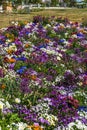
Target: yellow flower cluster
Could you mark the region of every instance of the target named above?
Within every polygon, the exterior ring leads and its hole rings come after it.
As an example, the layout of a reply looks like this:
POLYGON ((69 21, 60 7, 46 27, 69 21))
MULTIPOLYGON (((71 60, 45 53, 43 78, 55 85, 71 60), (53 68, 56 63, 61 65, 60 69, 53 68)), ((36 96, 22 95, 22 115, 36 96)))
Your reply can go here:
POLYGON ((9 39, 10 39, 11 42, 13 42, 15 37, 14 38, 14 34, 8 33, 6 33, 5 36, 9 39))

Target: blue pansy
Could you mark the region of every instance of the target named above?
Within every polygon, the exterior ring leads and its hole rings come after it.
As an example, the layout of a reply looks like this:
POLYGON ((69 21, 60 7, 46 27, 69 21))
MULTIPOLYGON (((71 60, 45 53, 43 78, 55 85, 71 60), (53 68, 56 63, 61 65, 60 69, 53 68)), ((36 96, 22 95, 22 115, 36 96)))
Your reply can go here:
POLYGON ((3 43, 0 39, 0 44, 4 44, 3 43))
POLYGON ((31 24, 34 26, 37 24, 35 23, 31 24))
POLYGON ((16 59, 16 56, 12 56, 12 58, 16 59))
POLYGON ((84 35, 80 33, 78 33, 77 36, 80 37, 84 37, 84 35))
POLYGON ((18 75, 19 74, 22 74, 24 71, 21 69, 17 70, 18 75))
POLYGON ((47 45, 41 45, 37 48, 46 48, 47 45))
POLYGON ((22 66, 21 69, 26 69, 27 67, 26 66, 22 66))
POLYGON ((22 74, 26 68, 26 66, 21 67, 19 70, 15 71, 19 74, 22 74))
POLYGON ((4 44, 5 43, 1 40, 0 39, 0 44, 4 44))
POLYGON ((13 59, 17 60, 17 57, 16 56, 12 56, 13 59))
POLYGON ((77 109, 80 111, 86 111, 87 113, 87 106, 81 106, 77 109))
POLYGON ((21 61, 25 61, 27 59, 24 57, 18 57, 17 60, 21 61))
POLYGON ((64 39, 60 39, 59 42, 63 43, 65 40, 64 39))
POLYGON ((30 32, 26 32, 27 36, 29 33, 30 32))

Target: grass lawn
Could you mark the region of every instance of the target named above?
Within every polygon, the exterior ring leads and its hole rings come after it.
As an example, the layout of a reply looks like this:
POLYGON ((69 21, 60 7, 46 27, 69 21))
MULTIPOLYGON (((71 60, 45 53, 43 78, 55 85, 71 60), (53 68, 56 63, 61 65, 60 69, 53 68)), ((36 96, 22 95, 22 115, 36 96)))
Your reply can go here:
POLYGON ((18 20, 27 21, 31 21, 33 17, 33 16, 37 15, 48 16, 59 16, 66 17, 73 21, 82 22, 82 18, 83 19, 87 20, 87 8, 83 9, 76 9, 72 8, 74 9, 63 9, 49 10, 36 11, 32 12, 29 14, 0 14, 0 28, 8 26, 10 23, 10 21, 20 21, 18 20))

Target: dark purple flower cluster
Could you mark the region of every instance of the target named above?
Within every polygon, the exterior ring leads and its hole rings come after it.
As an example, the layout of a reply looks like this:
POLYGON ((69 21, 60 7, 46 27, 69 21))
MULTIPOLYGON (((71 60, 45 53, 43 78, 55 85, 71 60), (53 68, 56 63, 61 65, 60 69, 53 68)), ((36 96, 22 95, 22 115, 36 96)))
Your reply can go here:
POLYGON ((37 120, 37 114, 31 110, 26 107, 27 106, 18 105, 14 105, 14 112, 17 112, 20 118, 22 118, 23 121, 29 123, 36 122, 37 120))
POLYGON ((21 79, 20 88, 23 93, 30 93, 31 91, 29 87, 29 79, 27 78, 23 78, 21 79))
MULTIPOLYGON (((78 112, 77 108, 76 107, 73 103, 74 100, 70 101, 72 100, 68 97, 66 96, 68 95, 63 95, 58 92, 54 90, 50 93, 50 97, 52 102, 52 106, 51 110, 53 114, 57 114, 58 118, 59 125, 63 125, 67 126, 69 123, 74 121, 79 118, 79 116, 77 112, 78 112)), ((79 103, 76 104, 78 108, 78 106, 77 104, 79 103)))

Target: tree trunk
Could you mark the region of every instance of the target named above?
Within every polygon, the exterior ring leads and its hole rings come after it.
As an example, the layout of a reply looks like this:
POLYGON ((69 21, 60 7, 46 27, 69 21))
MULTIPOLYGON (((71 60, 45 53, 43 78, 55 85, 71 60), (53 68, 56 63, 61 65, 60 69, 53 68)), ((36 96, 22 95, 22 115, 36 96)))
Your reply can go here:
POLYGON ((7 3, 6 0, 3 0, 2 5, 3 10, 6 11, 7 7, 7 3))

